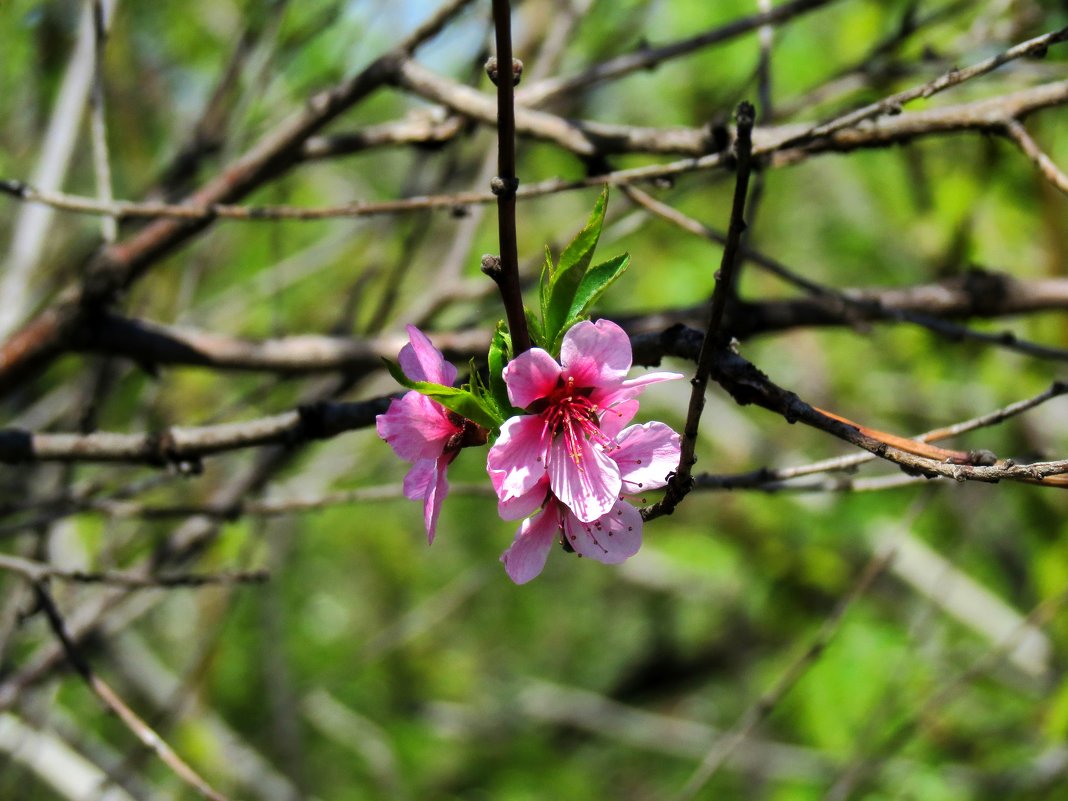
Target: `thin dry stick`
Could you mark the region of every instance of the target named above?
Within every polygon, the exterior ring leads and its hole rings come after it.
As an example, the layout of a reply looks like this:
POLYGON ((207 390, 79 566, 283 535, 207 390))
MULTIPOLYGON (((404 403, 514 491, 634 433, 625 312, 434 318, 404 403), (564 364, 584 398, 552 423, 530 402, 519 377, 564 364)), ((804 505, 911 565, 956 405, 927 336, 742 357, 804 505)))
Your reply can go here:
POLYGON ((1016 45, 997 55, 983 60, 967 68, 951 70, 929 82, 889 96, 878 101, 814 127, 802 135, 785 144, 790 145, 827 136, 843 129, 853 127, 866 120, 879 116, 900 112, 903 105, 915 99, 928 98, 940 92, 990 72, 1016 59, 1044 54, 1050 46, 1068 40, 1068 27, 1033 38, 1016 45))
POLYGON ((827 5, 836 0, 793 0, 761 13, 739 19, 688 38, 657 47, 645 46, 634 52, 608 60, 574 75, 547 79, 520 91, 516 100, 523 105, 540 105, 552 98, 589 89, 599 84, 637 72, 651 69, 664 62, 727 41, 764 26, 781 24, 793 18, 827 5))
MULTIPOLYGON (((732 475, 721 475, 705 474, 695 477, 696 489, 739 489, 758 488, 769 483, 776 483, 820 473, 848 470, 877 459, 877 455, 870 453, 860 453, 823 460, 806 465, 789 468, 764 468, 747 473, 732 475)), ((1068 382, 1055 381, 1048 389, 1030 398, 1015 402, 983 415, 926 432, 911 438, 919 442, 932 442, 957 436, 981 428, 994 426, 1058 397, 1068 394, 1068 382)))
POLYGON ((679 467, 669 482, 664 498, 641 513, 645 520, 672 513, 678 504, 692 488, 691 474, 700 420, 705 404, 705 395, 715 353, 722 347, 719 337, 728 299, 731 294, 737 263, 737 256, 745 226, 744 216, 751 166, 752 130, 755 119, 755 110, 749 102, 739 104, 736 116, 738 131, 736 142, 737 174, 728 234, 712 297, 708 324, 698 356, 682 443, 679 467))
MULTIPOLYGON (((1005 479, 1064 489, 1068 486, 1068 460, 1021 465, 1010 459, 996 459, 987 451, 968 452, 966 460, 958 461, 959 452, 944 451, 950 457, 947 461, 915 453, 914 443, 892 435, 892 439, 881 439, 881 432, 862 428, 851 422, 822 411, 804 401, 794 393, 778 386, 747 360, 729 349, 715 349, 712 358, 712 377, 741 405, 756 404, 792 422, 800 422, 843 440, 898 465, 908 472, 930 477, 939 476, 961 481, 971 480, 995 483, 1005 479)), ((696 331, 678 325, 657 336, 660 353, 692 359, 702 349, 704 336, 696 331)), ((641 346, 646 356, 644 342, 641 346)))
POLYGON ((823 623, 813 640, 801 655, 789 666, 772 687, 750 706, 734 729, 717 740, 680 792, 677 801, 689 801, 695 797, 724 763, 750 735, 755 727, 771 713, 785 695, 790 691, 825 650, 839 630, 847 611, 858 598, 866 592, 876 577, 881 574, 894 558, 894 551, 874 555, 866 565, 859 579, 823 623))
MULTIPOLYGON (((883 146, 924 136, 940 135, 956 131, 1003 132, 1006 121, 1068 102, 1068 81, 1059 81, 984 100, 879 119, 862 128, 846 130, 794 147, 795 141, 804 131, 796 125, 754 130, 753 155, 769 157, 766 166, 776 168, 796 164, 814 155, 883 146)), ((383 201, 361 201, 325 207, 307 207, 280 205, 249 206, 203 201, 203 193, 182 204, 123 201, 103 203, 94 198, 46 190, 15 179, 0 179, 0 193, 31 203, 39 203, 76 213, 199 221, 225 220, 256 222, 279 220, 310 221, 407 213, 429 209, 446 209, 497 202, 497 196, 491 192, 466 192, 421 196, 383 201)), ((608 185, 622 186, 724 167, 729 161, 721 151, 706 155, 625 169, 574 180, 552 178, 519 187, 515 196, 520 200, 608 185)), ((693 142, 702 142, 702 153, 707 147, 707 133, 694 131, 693 142)), ((625 133, 634 131, 624 126, 616 126, 625 133)), ((663 135, 677 135, 677 131, 665 131, 663 135)), ((566 130, 566 121, 555 117, 566 130)), ((569 138, 556 143, 566 145, 569 138)), ((378 68, 388 72, 387 65, 378 68)))
POLYGON ((1056 188, 1063 193, 1068 194, 1068 175, 1061 171, 1048 155, 1044 153, 1020 122, 1014 119, 1005 123, 1005 132, 1008 137, 1032 162, 1046 179, 1056 188))
MULTIPOLYGON (((1055 361, 1068 361, 1068 349, 1049 346, 1018 338, 1012 331, 984 332, 975 330, 932 313, 897 307, 875 295, 855 290, 838 290, 808 279, 775 259, 750 248, 742 248, 741 257, 814 297, 831 299, 841 307, 843 322, 857 322, 861 320, 881 320, 891 322, 905 322, 922 327, 951 341, 967 340, 976 341, 1039 358, 1055 361)), ((691 233, 719 244, 726 242, 726 236, 635 187, 627 186, 622 190, 634 202, 665 220, 691 233)), ((733 320, 732 333, 742 337, 761 332, 759 304, 746 302, 743 307, 744 311, 733 320)), ((788 315, 780 313, 780 327, 785 327, 788 315)), ((946 313, 960 314, 960 310, 946 309, 946 313)))
POLYGON ((112 688, 96 675, 68 635, 62 618, 45 585, 40 581, 34 581, 33 585, 37 599, 47 618, 50 626, 71 665, 91 689, 111 711, 115 713, 145 746, 151 750, 183 781, 210 801, 231 801, 228 797, 214 789, 202 778, 146 723, 116 694, 112 688))
POLYGON ((112 571, 92 572, 62 569, 37 561, 0 553, 0 570, 15 572, 33 582, 39 582, 50 579, 79 583, 119 586, 129 589, 196 588, 212 585, 263 583, 271 577, 266 570, 228 572, 213 574, 195 574, 151 575, 112 571))
POLYGON ((295 410, 246 422, 193 427, 172 427, 162 432, 127 434, 104 432, 85 434, 52 434, 32 433, 17 429, 0 429, 0 463, 18 463, 36 461, 94 461, 139 463, 157 466, 172 466, 186 472, 196 472, 201 457, 226 451, 272 444, 293 444, 334 436, 342 432, 372 425, 376 416, 387 409, 390 398, 384 397, 361 402, 347 403, 321 402, 302 406, 295 410))

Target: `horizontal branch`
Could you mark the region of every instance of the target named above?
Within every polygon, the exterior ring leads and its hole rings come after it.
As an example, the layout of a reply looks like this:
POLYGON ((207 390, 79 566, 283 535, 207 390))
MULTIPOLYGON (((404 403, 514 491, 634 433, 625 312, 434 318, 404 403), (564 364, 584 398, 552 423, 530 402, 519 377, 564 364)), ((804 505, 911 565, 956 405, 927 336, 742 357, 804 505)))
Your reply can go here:
POLYGON ((197 470, 202 457, 228 451, 274 444, 295 445, 374 425, 376 415, 386 412, 389 404, 389 396, 356 403, 320 402, 280 414, 244 422, 195 427, 171 427, 160 432, 130 434, 107 432, 84 434, 60 433, 33 433, 19 429, 0 429, 0 462, 13 464, 37 461, 78 462, 120 462, 179 467, 184 470, 197 470))
MULTIPOLYGON (((861 480, 836 476, 817 484, 801 485, 790 482, 796 479, 818 474, 851 470, 877 459, 874 453, 854 453, 799 466, 780 468, 763 468, 745 473, 726 475, 702 474, 695 477, 695 488, 726 490, 755 489, 771 492, 785 490, 810 491, 861 491, 890 488, 913 482, 899 480, 917 478, 922 481, 923 477, 898 476, 861 480)), ((1068 382, 1055 382, 1046 390, 1033 396, 971 419, 928 431, 910 438, 919 443, 928 443, 946 439, 986 427, 994 426, 1037 407, 1055 398, 1068 394, 1068 382)))
MULTIPOLYGON (((356 403, 319 403, 274 416, 238 423, 186 428, 173 427, 158 433, 127 434, 103 432, 82 435, 65 433, 33 433, 17 429, 0 429, 0 462, 58 461, 126 462, 197 469, 201 457, 216 453, 271 444, 295 444, 373 425, 376 416, 388 409, 389 396, 356 403)), ((766 375, 733 351, 717 351, 713 357, 712 376, 741 405, 756 404, 783 417, 788 422, 801 422, 850 443, 917 475, 989 482, 1008 480, 1062 487, 1068 486, 1068 460, 1023 464, 1008 460, 975 459, 977 463, 946 462, 912 453, 899 447, 901 438, 864 428, 807 404, 795 394, 774 384, 766 375)), ((656 365, 665 355, 696 360, 703 337, 698 331, 680 325, 660 333, 632 335, 636 365, 656 365)))
MULTIPOLYGON (((309 374, 333 371, 373 370, 381 367, 383 358, 394 360, 408 339, 401 336, 387 336, 365 339, 334 336, 300 335, 260 340, 223 335, 190 327, 165 325, 108 314, 95 319, 87 328, 86 336, 74 344, 77 350, 125 357, 145 365, 185 365, 249 371, 267 371, 283 374, 309 374)), ((459 333, 434 335, 438 348, 455 361, 464 362, 487 349, 492 331, 470 328, 459 333)))
POLYGON ((264 570, 229 572, 210 574, 173 574, 147 575, 138 573, 117 571, 85 571, 64 569, 40 562, 0 553, 0 570, 14 572, 33 582, 55 579, 76 583, 104 584, 132 589, 199 588, 204 586, 261 583, 267 581, 271 576, 264 570))
MULTIPOLYGON (((1068 309, 1068 278, 1021 280, 1004 273, 976 269, 938 282, 909 287, 857 288, 803 298, 755 301, 733 300, 727 306, 726 330, 740 338, 807 327, 852 326, 865 322, 888 321, 915 322, 951 338, 962 338, 959 329, 942 330, 946 319, 985 318, 1068 309)), ((300 335, 258 340, 221 334, 185 326, 170 326, 108 314, 95 318, 73 346, 75 350, 124 357, 148 366, 187 365, 223 370, 266 371, 282 374, 306 374, 379 368, 382 358, 394 359, 406 340, 399 335, 363 339, 316 335, 300 335)), ((487 329, 468 329, 450 333, 434 333, 434 342, 453 362, 462 363, 485 354, 491 334, 487 329)), ((706 310, 703 306, 617 319, 631 333, 659 330, 679 323, 696 325, 706 310)), ((1037 356, 1061 360, 1068 359, 1068 351, 1015 340, 1011 334, 974 332, 1000 346, 1014 347, 1037 356)), ((742 255, 762 265, 782 266, 755 250, 745 249, 742 255)))
MULTIPOLYGON (((941 461, 910 453, 873 435, 878 434, 815 408, 793 393, 778 386, 756 367, 735 352, 726 350, 717 352, 711 376, 741 405, 756 405, 779 415, 789 422, 799 422, 825 432, 899 466, 907 472, 928 477, 939 476, 959 481, 978 481, 992 483, 1009 480, 1068 488, 1068 460, 1062 460, 1021 465, 1010 459, 997 459, 988 465, 987 454, 982 454, 981 464, 963 464, 941 461)), ((677 326, 660 334, 633 338, 637 364, 656 365, 660 356, 669 355, 695 360, 704 337, 693 329, 677 326)))
MULTIPOLYGON (((792 166, 814 155, 888 146, 921 137, 968 131, 1003 134, 1008 124, 1040 110, 1068 103, 1068 80, 1046 84, 984 100, 887 117, 798 146, 784 147, 808 126, 796 124, 759 128, 753 130, 753 154, 767 167, 792 166)), ((90 197, 43 191, 18 180, 0 179, 0 192, 27 202, 41 203, 76 213, 113 215, 122 218, 171 218, 199 222, 219 220, 262 222, 282 219, 300 221, 365 217, 496 203, 493 192, 463 192, 441 195, 425 195, 385 201, 357 201, 333 206, 311 207, 276 205, 251 206, 191 201, 179 204, 116 201, 108 203, 90 197)), ((709 129, 652 129, 569 121, 548 114, 555 122, 528 128, 529 119, 517 108, 517 134, 530 136, 547 135, 550 140, 580 155, 589 155, 592 140, 580 130, 600 130, 607 141, 635 147, 643 142, 653 152, 691 152, 691 158, 615 171, 576 180, 554 178, 522 185, 516 193, 519 200, 607 185, 624 186, 696 172, 730 167, 730 154, 721 149, 710 153, 709 129)), ((727 130, 711 136, 720 148, 730 146, 733 134, 727 130)), ((487 94, 484 102, 493 102, 487 94)))
POLYGON ((990 57, 968 67, 959 69, 955 68, 931 81, 891 95, 822 124, 814 127, 798 138, 798 142, 823 138, 838 131, 854 127, 867 120, 883 115, 900 113, 904 105, 914 100, 929 98, 936 94, 988 73, 1012 61, 1033 56, 1043 56, 1051 46, 1068 40, 1068 27, 1042 35, 1016 45, 1003 52, 990 57))

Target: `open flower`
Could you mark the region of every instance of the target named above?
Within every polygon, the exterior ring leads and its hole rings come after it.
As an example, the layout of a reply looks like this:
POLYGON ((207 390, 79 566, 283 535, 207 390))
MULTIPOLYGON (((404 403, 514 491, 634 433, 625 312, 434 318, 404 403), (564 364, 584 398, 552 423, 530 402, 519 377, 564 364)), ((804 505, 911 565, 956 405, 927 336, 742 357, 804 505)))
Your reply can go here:
MULTIPOLYGON (((378 435, 386 441, 400 458, 414 463, 404 480, 404 495, 411 500, 423 499, 425 524, 429 542, 433 542, 442 503, 448 491, 446 469, 463 447, 485 444, 487 433, 483 428, 414 390, 392 401, 387 412, 375 418, 378 435)), ((408 325, 409 342, 399 353, 400 368, 410 380, 452 386, 458 372, 415 326, 408 325)))
MULTIPOLYGON (((621 497, 664 486, 671 472, 677 468, 680 456, 680 436, 663 423, 652 422, 625 428, 605 454, 615 464, 620 476, 622 493, 606 513, 595 520, 585 522, 549 491, 550 479, 543 477, 531 494, 537 498, 542 510, 522 522, 514 542, 501 557, 509 577, 519 585, 536 578, 543 569, 550 550, 562 533, 564 545, 583 556, 608 564, 619 563, 638 552, 642 539, 642 519, 639 511, 621 497)), ((504 511, 517 513, 523 510, 521 504, 513 504, 504 511)))
POLYGON ((610 452, 615 447, 614 436, 637 412, 637 396, 648 384, 683 377, 676 373, 650 373, 631 380, 626 378, 632 362, 630 340, 617 324, 603 319, 595 323, 587 321, 576 324, 563 335, 560 364, 540 347, 525 351, 507 365, 503 373, 511 403, 529 413, 511 418, 502 425, 500 436, 488 455, 487 468, 499 499, 501 516, 522 516, 541 505, 546 496, 543 484, 580 524, 599 521, 616 507, 623 484, 620 465, 610 452))

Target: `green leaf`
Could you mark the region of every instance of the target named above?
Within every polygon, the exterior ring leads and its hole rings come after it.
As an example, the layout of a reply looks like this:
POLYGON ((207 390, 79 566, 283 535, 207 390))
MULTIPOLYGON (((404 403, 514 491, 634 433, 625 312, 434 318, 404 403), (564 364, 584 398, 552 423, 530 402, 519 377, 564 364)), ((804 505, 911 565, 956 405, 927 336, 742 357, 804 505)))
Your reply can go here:
POLYGON ((567 319, 577 290, 589 266, 602 229, 607 204, 608 190, 605 186, 586 225, 566 247, 560 257, 559 263, 551 277, 547 302, 542 305, 546 339, 555 340, 567 319))
POLYGON ((546 319, 548 311, 549 296, 555 271, 549 246, 545 244, 545 260, 542 268, 539 285, 539 296, 542 320, 546 319))
POLYGON ((461 416, 490 429, 498 428, 504 419, 494 407, 478 396, 467 387, 456 388, 430 382, 416 381, 409 379, 395 362, 384 360, 391 375, 399 384, 426 396, 461 416))
POLYGON ((569 320, 582 318, 610 285, 616 281, 626 270, 629 265, 630 258, 628 252, 591 267, 584 276, 575 293, 568 315, 569 320))
POLYGON ((548 350, 549 343, 547 343, 543 325, 537 316, 529 309, 524 309, 528 327, 528 331, 533 345, 548 350))
POLYGON ((499 322, 492 338, 488 356, 489 393, 504 416, 510 416, 512 409, 503 375, 503 369, 511 359, 510 337, 505 323, 499 322))
POLYGON ((564 333, 581 320, 587 319, 588 311, 597 300, 628 268, 630 259, 629 254, 624 253, 599 264, 589 269, 576 291, 567 319, 554 338, 551 353, 557 353, 564 333))

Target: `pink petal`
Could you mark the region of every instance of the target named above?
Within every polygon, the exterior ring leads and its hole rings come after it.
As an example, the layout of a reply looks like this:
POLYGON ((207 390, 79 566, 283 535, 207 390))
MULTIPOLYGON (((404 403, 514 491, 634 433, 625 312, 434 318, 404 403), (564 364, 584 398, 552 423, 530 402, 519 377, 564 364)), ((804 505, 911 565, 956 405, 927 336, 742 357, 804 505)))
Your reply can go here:
POLYGON ((535 401, 549 395, 556 389, 561 373, 561 367, 547 352, 539 348, 532 348, 519 355, 504 368, 503 375, 507 386, 509 399, 516 408, 525 408, 535 401))
POLYGON ((379 436, 387 442, 400 458, 410 461, 437 457, 441 454, 448 439, 460 429, 447 418, 443 406, 412 390, 400 398, 392 401, 386 413, 376 417, 376 425, 379 436))
POLYGON ((638 400, 626 400, 618 403, 608 408, 600 415, 600 426, 602 431, 609 439, 615 439, 632 419, 638 410, 639 404, 638 400))
POLYGON ((537 415, 525 415, 510 418, 502 425, 501 434, 487 455, 487 468, 499 499, 503 501, 524 496, 543 480, 546 472, 545 456, 548 446, 548 434, 543 420, 537 415))
POLYGON ((538 576, 542 571, 550 551, 556 540, 561 524, 560 512, 557 504, 551 502, 540 514, 523 521, 512 545, 502 554, 501 559, 510 578, 517 584, 523 584, 538 576))
POLYGON ((443 502, 448 492, 447 467, 455 457, 455 453, 442 455, 436 459, 424 459, 415 463, 406 476, 403 483, 405 497, 413 500, 422 499, 424 503, 424 521, 428 536, 428 543, 432 544, 443 502))
POLYGON ((411 500, 423 499, 429 486, 436 481, 437 471, 436 458, 429 458, 416 461, 405 477, 403 484, 403 489, 405 497, 411 500))
POLYGON ((603 408, 608 408, 627 400, 637 398, 646 386, 656 383, 684 378, 683 374, 670 372, 650 372, 600 390, 595 390, 591 395, 591 400, 603 408))
POLYGON ((668 474, 677 469, 680 457, 680 436, 664 423, 651 422, 638 426, 632 426, 624 430, 617 439, 617 446, 608 453, 619 467, 625 494, 632 494, 665 486, 668 474))
POLYGON ((579 322, 565 333, 561 346, 561 361, 566 377, 574 377, 577 387, 614 387, 624 380, 632 362, 632 352, 629 338, 622 328, 608 320, 602 319, 595 323, 588 321, 579 322))
POLYGON ((402 370, 408 378, 417 381, 422 381, 451 386, 457 377, 457 368, 446 361, 443 355, 419 329, 412 325, 407 326, 410 343, 402 348, 398 358, 402 370))
POLYGON ((587 521, 595 520, 610 510, 618 498, 622 485, 618 465, 599 448, 584 439, 580 441, 577 461, 568 451, 563 436, 556 438, 550 449, 549 466, 549 478, 552 491, 580 520, 587 521))
POLYGON ((424 497, 424 521, 428 537, 428 545, 433 543, 443 502, 448 492, 447 467, 456 454, 444 454, 437 460, 435 478, 433 482, 428 483, 424 497))
POLYGON ((498 514, 504 520, 518 520, 529 516, 539 509, 545 502, 549 492, 549 479, 545 476, 533 489, 517 497, 506 497, 498 502, 498 514))
POLYGON ((577 553, 603 563, 616 564, 624 561, 639 551, 642 540, 642 520, 639 510, 627 503, 619 500, 606 516, 592 522, 582 522, 573 515, 565 515, 564 528, 567 541, 577 553))

